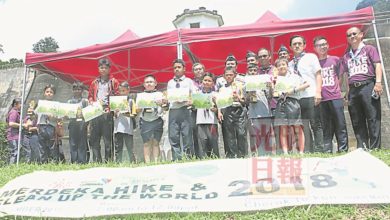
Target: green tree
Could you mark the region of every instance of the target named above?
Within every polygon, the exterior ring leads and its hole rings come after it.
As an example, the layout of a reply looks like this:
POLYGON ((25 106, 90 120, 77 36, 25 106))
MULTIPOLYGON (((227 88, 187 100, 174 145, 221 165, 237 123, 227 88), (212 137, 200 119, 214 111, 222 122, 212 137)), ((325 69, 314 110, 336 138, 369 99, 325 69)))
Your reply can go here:
POLYGON ((375 13, 383 12, 388 11, 390 11, 390 0, 362 0, 361 3, 360 1, 356 7, 356 10, 358 10, 366 7, 373 6, 375 13))
POLYGON ((0 53, 4 53, 3 46, 4 45, 0 44, 0 53))
POLYGON ((38 41, 37 43, 33 44, 33 51, 36 53, 42 53, 57 52, 57 50, 59 47, 57 42, 54 38, 50 37, 45 37, 45 38, 38 41))

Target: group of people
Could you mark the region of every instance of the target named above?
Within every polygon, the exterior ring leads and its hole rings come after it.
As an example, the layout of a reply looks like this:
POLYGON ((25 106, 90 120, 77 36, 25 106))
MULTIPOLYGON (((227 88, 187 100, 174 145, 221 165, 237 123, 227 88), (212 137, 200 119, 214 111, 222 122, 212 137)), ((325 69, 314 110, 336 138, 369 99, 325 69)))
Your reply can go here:
MULTIPOLYGON (((105 113, 87 123, 81 118, 69 120, 69 138, 71 162, 84 163, 89 161, 88 142, 92 151, 92 162, 122 161, 123 147, 126 146, 130 161, 135 162, 133 132, 137 124, 135 115, 139 116, 139 123, 143 144, 145 162, 158 161, 160 156, 160 141, 163 134, 163 114, 168 110, 168 135, 173 160, 180 160, 187 157, 220 157, 218 125, 221 127, 225 157, 232 158, 249 156, 249 152, 259 155, 280 151, 285 154, 295 151, 301 154, 305 152, 332 152, 334 136, 337 141, 337 152, 348 152, 348 137, 344 112, 344 105, 348 107, 358 148, 375 149, 380 147, 381 110, 380 99, 382 92, 382 71, 378 52, 375 47, 363 43, 363 33, 358 27, 351 27, 345 32, 349 46, 343 57, 328 55, 329 45, 327 39, 320 35, 313 39, 315 54, 305 52, 306 40, 303 36, 295 35, 290 38, 289 46, 292 53, 290 58, 289 49, 282 45, 278 51, 278 59, 272 64, 272 55, 268 49, 260 48, 257 53, 249 51, 246 56, 247 68, 246 73, 237 73, 237 60, 232 54, 226 58, 224 73, 218 77, 206 71, 206 67, 201 63, 192 64, 193 80, 185 76, 186 64, 182 59, 173 60, 174 77, 167 82, 167 91, 180 88, 188 90, 190 94, 201 93, 212 96, 212 107, 208 109, 194 108, 191 98, 185 101, 171 101, 161 92, 156 90, 157 82, 153 75, 146 75, 143 85, 146 93, 152 93, 161 99, 156 100, 156 107, 148 108, 138 108, 135 101, 136 97, 130 94, 130 87, 127 81, 121 82, 110 76, 111 60, 104 58, 98 61, 99 76, 89 86, 88 99, 81 97, 85 86, 79 82, 73 83, 73 97, 67 102, 78 103, 83 108, 94 102, 99 102, 103 107, 105 113), (129 112, 121 112, 117 109, 110 109, 109 97, 114 95, 128 96, 129 112), (258 76, 267 81, 266 88, 256 90, 246 91, 247 76, 258 76), (233 102, 228 106, 218 106, 218 95, 231 91, 233 102), (100 141, 103 136, 104 146, 104 157, 102 159, 100 141), (292 86, 286 87, 280 86, 282 81, 292 86)), ((62 158, 58 143, 63 133, 63 121, 49 115, 39 114, 35 117, 33 105, 29 108, 27 118, 20 120, 20 100, 15 98, 7 117, 10 152, 10 163, 16 162, 19 125, 24 127, 23 145, 27 153, 27 161, 43 163, 51 159, 58 160, 62 158)), ((56 90, 51 84, 44 88, 44 99, 51 100, 56 90)))

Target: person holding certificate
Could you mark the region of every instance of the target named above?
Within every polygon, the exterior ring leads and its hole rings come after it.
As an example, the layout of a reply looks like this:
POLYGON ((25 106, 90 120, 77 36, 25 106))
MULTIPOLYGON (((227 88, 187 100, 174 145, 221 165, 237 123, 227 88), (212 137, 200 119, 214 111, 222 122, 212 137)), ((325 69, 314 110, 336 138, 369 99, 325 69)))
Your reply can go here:
POLYGON ((192 104, 189 98, 190 93, 194 90, 194 85, 193 81, 185 76, 185 65, 184 61, 180 59, 173 60, 174 79, 169 80, 167 87, 169 106, 169 122, 168 128, 169 138, 172 150, 172 160, 180 160, 184 157, 192 157, 194 151, 193 147, 192 126, 191 111, 188 107, 192 104), (181 142, 181 138, 182 140, 182 145, 181 142))
POLYGON ((101 149, 100 142, 102 135, 104 140, 105 150, 105 162, 112 161, 112 144, 113 122, 113 115, 110 111, 109 106, 109 96, 118 94, 119 81, 114 78, 110 77, 110 71, 111 63, 107 58, 103 58, 98 61, 98 69, 100 76, 95 79, 91 84, 89 88, 89 93, 88 98, 90 103, 99 102, 103 107, 105 113, 98 117, 91 120, 90 126, 91 130, 90 141, 93 153, 93 161, 98 162, 102 162, 101 149))
POLYGON ((144 159, 146 163, 154 162, 158 162, 160 157, 160 149, 159 145, 163 132, 163 128, 164 122, 162 118, 163 110, 161 106, 162 102, 163 93, 156 90, 157 82, 153 75, 147 75, 144 79, 143 85, 145 89, 143 93, 139 93, 137 96, 137 110, 140 114, 140 118, 139 122, 141 131, 141 136, 143 141, 144 151, 144 159))
POLYGON ((269 105, 269 101, 272 96, 271 93, 272 87, 272 76, 268 74, 259 74, 258 67, 256 64, 249 64, 247 68, 246 87, 246 98, 249 104, 248 105, 249 132, 250 134, 250 148, 252 153, 256 153, 259 155, 263 155, 267 153, 272 153, 274 141, 271 116, 271 110, 269 105), (248 85, 250 83, 256 83, 257 88, 249 88, 248 85))
MULTIPOLYGON (((53 113, 37 113, 38 117, 37 122, 38 127, 39 155, 39 163, 45 163, 49 162, 49 159, 58 160, 59 158, 59 150, 56 141, 57 139, 56 134, 62 133, 55 130, 62 130, 62 121, 57 119, 54 115, 54 111, 53 113)), ((44 91, 44 100, 51 101, 56 91, 54 85, 50 84, 45 86, 44 91)), ((39 102, 38 105, 39 107, 39 102)))
POLYGON ((84 120, 81 113, 81 109, 88 106, 88 100, 82 97, 82 94, 85 87, 82 82, 76 82, 72 84, 73 97, 67 101, 71 104, 79 104, 78 113, 75 118, 70 119, 68 128, 69 130, 69 137, 70 153, 71 163, 86 163, 87 145, 87 124, 84 120))
MULTIPOLYGON (((130 91, 130 87, 127 81, 125 81, 119 84, 119 96, 124 98, 120 103, 116 105, 116 108, 112 107, 112 109, 110 109, 114 111, 114 123, 115 145, 115 158, 117 162, 122 162, 123 152, 123 145, 125 144, 130 162, 136 162, 134 151, 133 134, 133 121, 131 117, 130 113, 132 109, 133 102, 129 95, 130 91), (118 109, 121 107, 121 103, 125 103, 124 104, 125 109, 118 109)), ((110 104, 114 104, 112 101, 110 104)))
POLYGON ((221 94, 225 94, 230 93, 230 95, 233 99, 233 103, 227 107, 223 107, 218 103, 222 103, 217 98, 217 107, 220 109, 218 113, 218 118, 221 123, 222 121, 222 129, 224 138, 224 145, 225 149, 226 157, 230 158, 243 157, 247 156, 248 151, 247 134, 247 112, 243 89, 244 84, 242 79, 236 79, 237 73, 235 68, 230 67, 226 67, 224 74, 223 84, 218 85, 218 92, 221 94))
POLYGON ((278 69, 279 75, 276 81, 274 92, 274 96, 278 98, 277 106, 275 112, 275 117, 274 126, 279 126, 280 136, 280 144, 282 148, 284 154, 288 154, 289 148, 292 146, 288 146, 288 132, 290 126, 294 129, 294 136, 297 135, 298 139, 298 150, 300 154, 303 154, 305 146, 305 139, 303 131, 303 125, 301 117, 301 108, 299 103, 300 95, 300 91, 304 90, 310 86, 302 77, 297 74, 291 73, 288 69, 288 59, 278 59, 275 63, 278 69))
MULTIPOLYGON (((196 92, 201 90, 203 77, 205 73, 205 68, 203 64, 201 63, 194 63, 192 67, 192 71, 194 75, 194 84, 196 92)), ((200 151, 198 142, 198 138, 197 133, 198 135, 197 125, 196 123, 197 111, 196 109, 192 109, 192 113, 193 137, 194 151, 195 155, 197 158, 201 158, 200 155, 200 151)))
POLYGON ((214 89, 214 75, 208 72, 203 75, 201 90, 199 94, 199 98, 197 101, 193 93, 193 106, 197 109, 196 114, 197 133, 199 148, 200 158, 211 157, 219 157, 218 136, 218 127, 217 114, 218 110, 212 100, 215 94, 214 89), (194 104, 200 104, 198 106, 194 104))

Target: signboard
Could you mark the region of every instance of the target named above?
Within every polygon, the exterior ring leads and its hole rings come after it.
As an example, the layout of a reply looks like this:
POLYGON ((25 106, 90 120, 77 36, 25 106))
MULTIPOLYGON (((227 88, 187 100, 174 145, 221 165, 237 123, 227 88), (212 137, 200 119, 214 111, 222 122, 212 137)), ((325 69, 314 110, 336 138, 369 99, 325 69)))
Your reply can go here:
POLYGON ((242 159, 225 159, 131 168, 97 168, 75 171, 63 171, 57 172, 39 171, 21 176, 11 181, 0 190, 0 212, 9 215, 47 217, 60 217, 65 218, 140 213, 177 212, 221 212, 262 210, 288 206, 311 204, 357 204, 390 203, 390 177, 390 168, 380 160, 361 150, 357 150, 346 155, 333 158, 286 158, 266 157, 242 159))

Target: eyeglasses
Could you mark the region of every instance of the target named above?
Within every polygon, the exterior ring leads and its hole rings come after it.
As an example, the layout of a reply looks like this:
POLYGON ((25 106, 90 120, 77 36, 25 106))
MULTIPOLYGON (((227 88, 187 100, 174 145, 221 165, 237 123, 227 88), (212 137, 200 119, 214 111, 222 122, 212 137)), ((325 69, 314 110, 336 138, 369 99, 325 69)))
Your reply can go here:
POLYGON ((353 33, 347 34, 347 37, 350 37, 358 35, 360 33, 355 32, 351 32, 353 33))
POLYGON ((262 58, 263 59, 268 57, 268 55, 259 55, 258 58, 262 58))
POLYGON ((316 44, 315 47, 324 47, 328 45, 328 43, 324 43, 320 44, 316 44))

